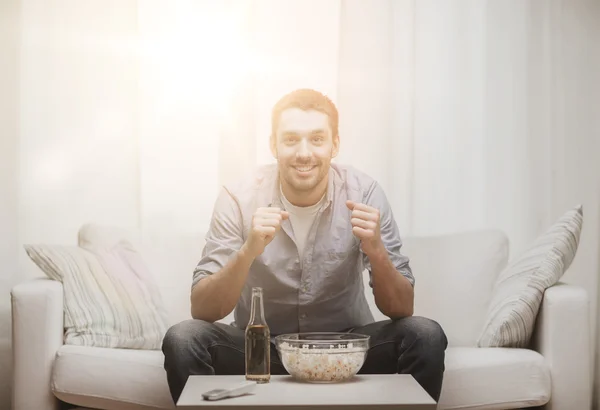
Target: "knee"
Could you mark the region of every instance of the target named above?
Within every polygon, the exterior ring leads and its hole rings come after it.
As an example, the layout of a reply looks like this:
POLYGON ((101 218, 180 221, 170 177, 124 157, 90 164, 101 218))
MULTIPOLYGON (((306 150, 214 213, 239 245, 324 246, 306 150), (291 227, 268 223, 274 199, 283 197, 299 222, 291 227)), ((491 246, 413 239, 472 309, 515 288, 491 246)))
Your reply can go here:
POLYGON ((417 316, 413 316, 409 317, 406 317, 396 323, 403 328, 398 330, 406 336, 405 341, 411 341, 424 350, 424 351, 432 353, 437 352, 444 352, 447 347, 447 338, 443 329, 439 323, 431 319, 417 316))
POLYGON ((162 346, 162 350, 166 357, 181 355, 185 355, 193 346, 200 345, 204 342, 208 343, 210 340, 210 335, 214 326, 212 323, 193 319, 189 319, 176 324, 168 329, 163 339, 162 346))

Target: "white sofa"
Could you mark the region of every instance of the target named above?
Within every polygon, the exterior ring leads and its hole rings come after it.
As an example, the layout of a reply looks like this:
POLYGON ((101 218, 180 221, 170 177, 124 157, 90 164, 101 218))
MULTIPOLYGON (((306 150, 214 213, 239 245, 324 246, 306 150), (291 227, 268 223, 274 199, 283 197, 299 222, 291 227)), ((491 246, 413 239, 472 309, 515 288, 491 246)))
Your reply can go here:
MULTIPOLYGON (((495 277, 508 261, 508 241, 503 233, 496 231, 477 231, 437 237, 405 238, 403 250, 410 257, 416 280, 415 314, 433 318, 441 324, 450 340, 446 355, 446 369, 439 409, 508 409, 540 406, 554 410, 585 410, 591 407, 591 357, 587 292, 583 289, 561 282, 546 291, 530 349, 476 347, 477 338, 482 328, 495 277)), ((16 285, 12 291, 14 373, 13 388, 13 410, 47 410, 59 408, 60 400, 80 407, 121 410, 173 408, 163 368, 163 352, 70 346, 63 344, 63 292, 61 283, 45 279, 37 279, 16 285)), ((189 290, 192 270, 202 249, 202 235, 146 235, 142 241, 138 235, 132 239, 141 249, 156 275, 173 323, 189 317, 189 290)), ((369 286, 366 293, 376 319, 384 318, 375 307, 369 286)), ((113 234, 107 233, 106 241, 110 241, 113 234)))

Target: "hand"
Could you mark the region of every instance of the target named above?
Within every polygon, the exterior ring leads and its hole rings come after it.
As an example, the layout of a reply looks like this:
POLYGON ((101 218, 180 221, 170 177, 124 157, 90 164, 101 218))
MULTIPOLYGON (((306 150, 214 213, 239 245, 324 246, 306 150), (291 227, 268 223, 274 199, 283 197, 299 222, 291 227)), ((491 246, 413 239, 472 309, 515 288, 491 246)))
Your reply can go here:
POLYGON ((379 210, 364 204, 349 200, 345 202, 347 206, 352 212, 351 217, 351 222, 353 234, 361 240, 361 248, 366 255, 370 256, 385 250, 381 237, 380 228, 380 214, 379 210))
POLYGON ((281 223, 284 219, 288 219, 289 215, 287 212, 275 207, 264 207, 259 209, 253 214, 251 229, 248 237, 244 245, 245 251, 253 257, 256 257, 263 253, 265 248, 273 239, 281 227, 281 223))

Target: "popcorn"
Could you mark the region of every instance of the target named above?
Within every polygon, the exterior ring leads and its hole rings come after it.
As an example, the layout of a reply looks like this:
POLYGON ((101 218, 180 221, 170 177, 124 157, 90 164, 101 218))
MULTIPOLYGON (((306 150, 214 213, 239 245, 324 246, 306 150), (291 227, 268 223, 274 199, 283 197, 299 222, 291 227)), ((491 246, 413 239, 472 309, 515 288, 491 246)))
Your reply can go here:
POLYGON ((349 379, 355 375, 360 369, 364 362, 366 350, 360 347, 355 348, 351 343, 347 345, 329 345, 329 349, 325 348, 311 348, 307 345, 304 345, 300 348, 285 342, 279 346, 283 364, 290 374, 302 381, 317 382, 335 382, 349 379))

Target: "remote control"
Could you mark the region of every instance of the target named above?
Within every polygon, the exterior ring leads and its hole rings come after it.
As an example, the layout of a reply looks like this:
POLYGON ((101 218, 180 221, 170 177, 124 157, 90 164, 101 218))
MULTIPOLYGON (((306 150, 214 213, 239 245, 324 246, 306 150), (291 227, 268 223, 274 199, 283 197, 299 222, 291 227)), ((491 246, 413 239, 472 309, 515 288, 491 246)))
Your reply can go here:
POLYGON ((235 397, 251 392, 255 388, 257 383, 254 381, 248 381, 241 384, 231 387, 232 388, 215 389, 208 391, 202 394, 202 397, 206 400, 218 400, 231 397, 235 397))

